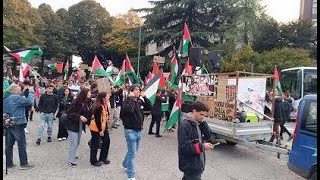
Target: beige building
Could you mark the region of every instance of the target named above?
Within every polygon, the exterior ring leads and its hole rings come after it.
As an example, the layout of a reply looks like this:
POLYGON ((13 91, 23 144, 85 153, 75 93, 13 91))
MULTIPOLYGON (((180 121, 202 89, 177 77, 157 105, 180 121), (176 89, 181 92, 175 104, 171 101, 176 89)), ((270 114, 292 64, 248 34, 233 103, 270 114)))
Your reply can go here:
POLYGON ((301 0, 300 7, 300 19, 309 21, 313 22, 313 26, 316 27, 317 27, 317 0, 301 0))

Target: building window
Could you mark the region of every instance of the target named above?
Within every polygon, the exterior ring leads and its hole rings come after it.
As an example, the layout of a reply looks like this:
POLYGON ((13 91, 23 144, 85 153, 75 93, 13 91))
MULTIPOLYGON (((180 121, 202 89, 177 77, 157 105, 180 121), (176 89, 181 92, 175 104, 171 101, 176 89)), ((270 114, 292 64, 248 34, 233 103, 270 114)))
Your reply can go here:
POLYGON ((317 19, 312 19, 312 24, 313 22, 312 26, 317 27, 317 19))
POLYGON ((310 106, 305 108, 308 108, 307 112, 308 113, 304 115, 304 119, 303 120, 301 129, 312 133, 316 133, 317 131, 317 111, 316 113, 317 106, 317 102, 315 101, 311 101, 309 105, 310 106))
POLYGON ((317 14, 317 2, 313 2, 312 9, 312 14, 317 14))

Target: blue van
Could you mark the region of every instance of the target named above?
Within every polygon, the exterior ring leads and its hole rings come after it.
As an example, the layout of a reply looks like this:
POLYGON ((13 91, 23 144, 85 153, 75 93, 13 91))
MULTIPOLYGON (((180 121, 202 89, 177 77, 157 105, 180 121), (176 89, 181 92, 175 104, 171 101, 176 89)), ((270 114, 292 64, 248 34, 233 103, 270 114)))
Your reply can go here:
POLYGON ((313 179, 311 180, 317 179, 317 95, 305 95, 299 105, 294 134, 293 136, 292 147, 291 151, 289 155, 288 168, 293 171, 297 174, 308 179, 313 179))

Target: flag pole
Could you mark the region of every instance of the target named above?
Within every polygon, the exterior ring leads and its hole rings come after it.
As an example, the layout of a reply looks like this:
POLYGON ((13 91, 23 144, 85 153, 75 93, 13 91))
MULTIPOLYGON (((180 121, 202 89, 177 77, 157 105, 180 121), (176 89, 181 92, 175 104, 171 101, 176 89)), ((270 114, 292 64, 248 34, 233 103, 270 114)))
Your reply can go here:
POLYGON ((46 79, 45 81, 44 78, 42 78, 40 74, 30 66, 29 66, 31 71, 37 73, 35 75, 39 76, 41 80, 42 79, 45 83, 47 83, 46 79))

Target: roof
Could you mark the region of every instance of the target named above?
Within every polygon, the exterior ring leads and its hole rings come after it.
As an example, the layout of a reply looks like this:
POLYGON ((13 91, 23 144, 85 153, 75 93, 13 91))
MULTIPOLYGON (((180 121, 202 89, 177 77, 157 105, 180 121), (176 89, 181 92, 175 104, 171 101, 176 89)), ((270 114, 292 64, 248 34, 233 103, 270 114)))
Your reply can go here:
POLYGON ((313 100, 317 100, 317 94, 313 94, 311 95, 307 95, 302 98, 304 99, 313 100))
POLYGON ((290 68, 281 70, 281 72, 286 71, 296 70, 303 69, 317 69, 317 67, 293 67, 295 68, 290 68))

